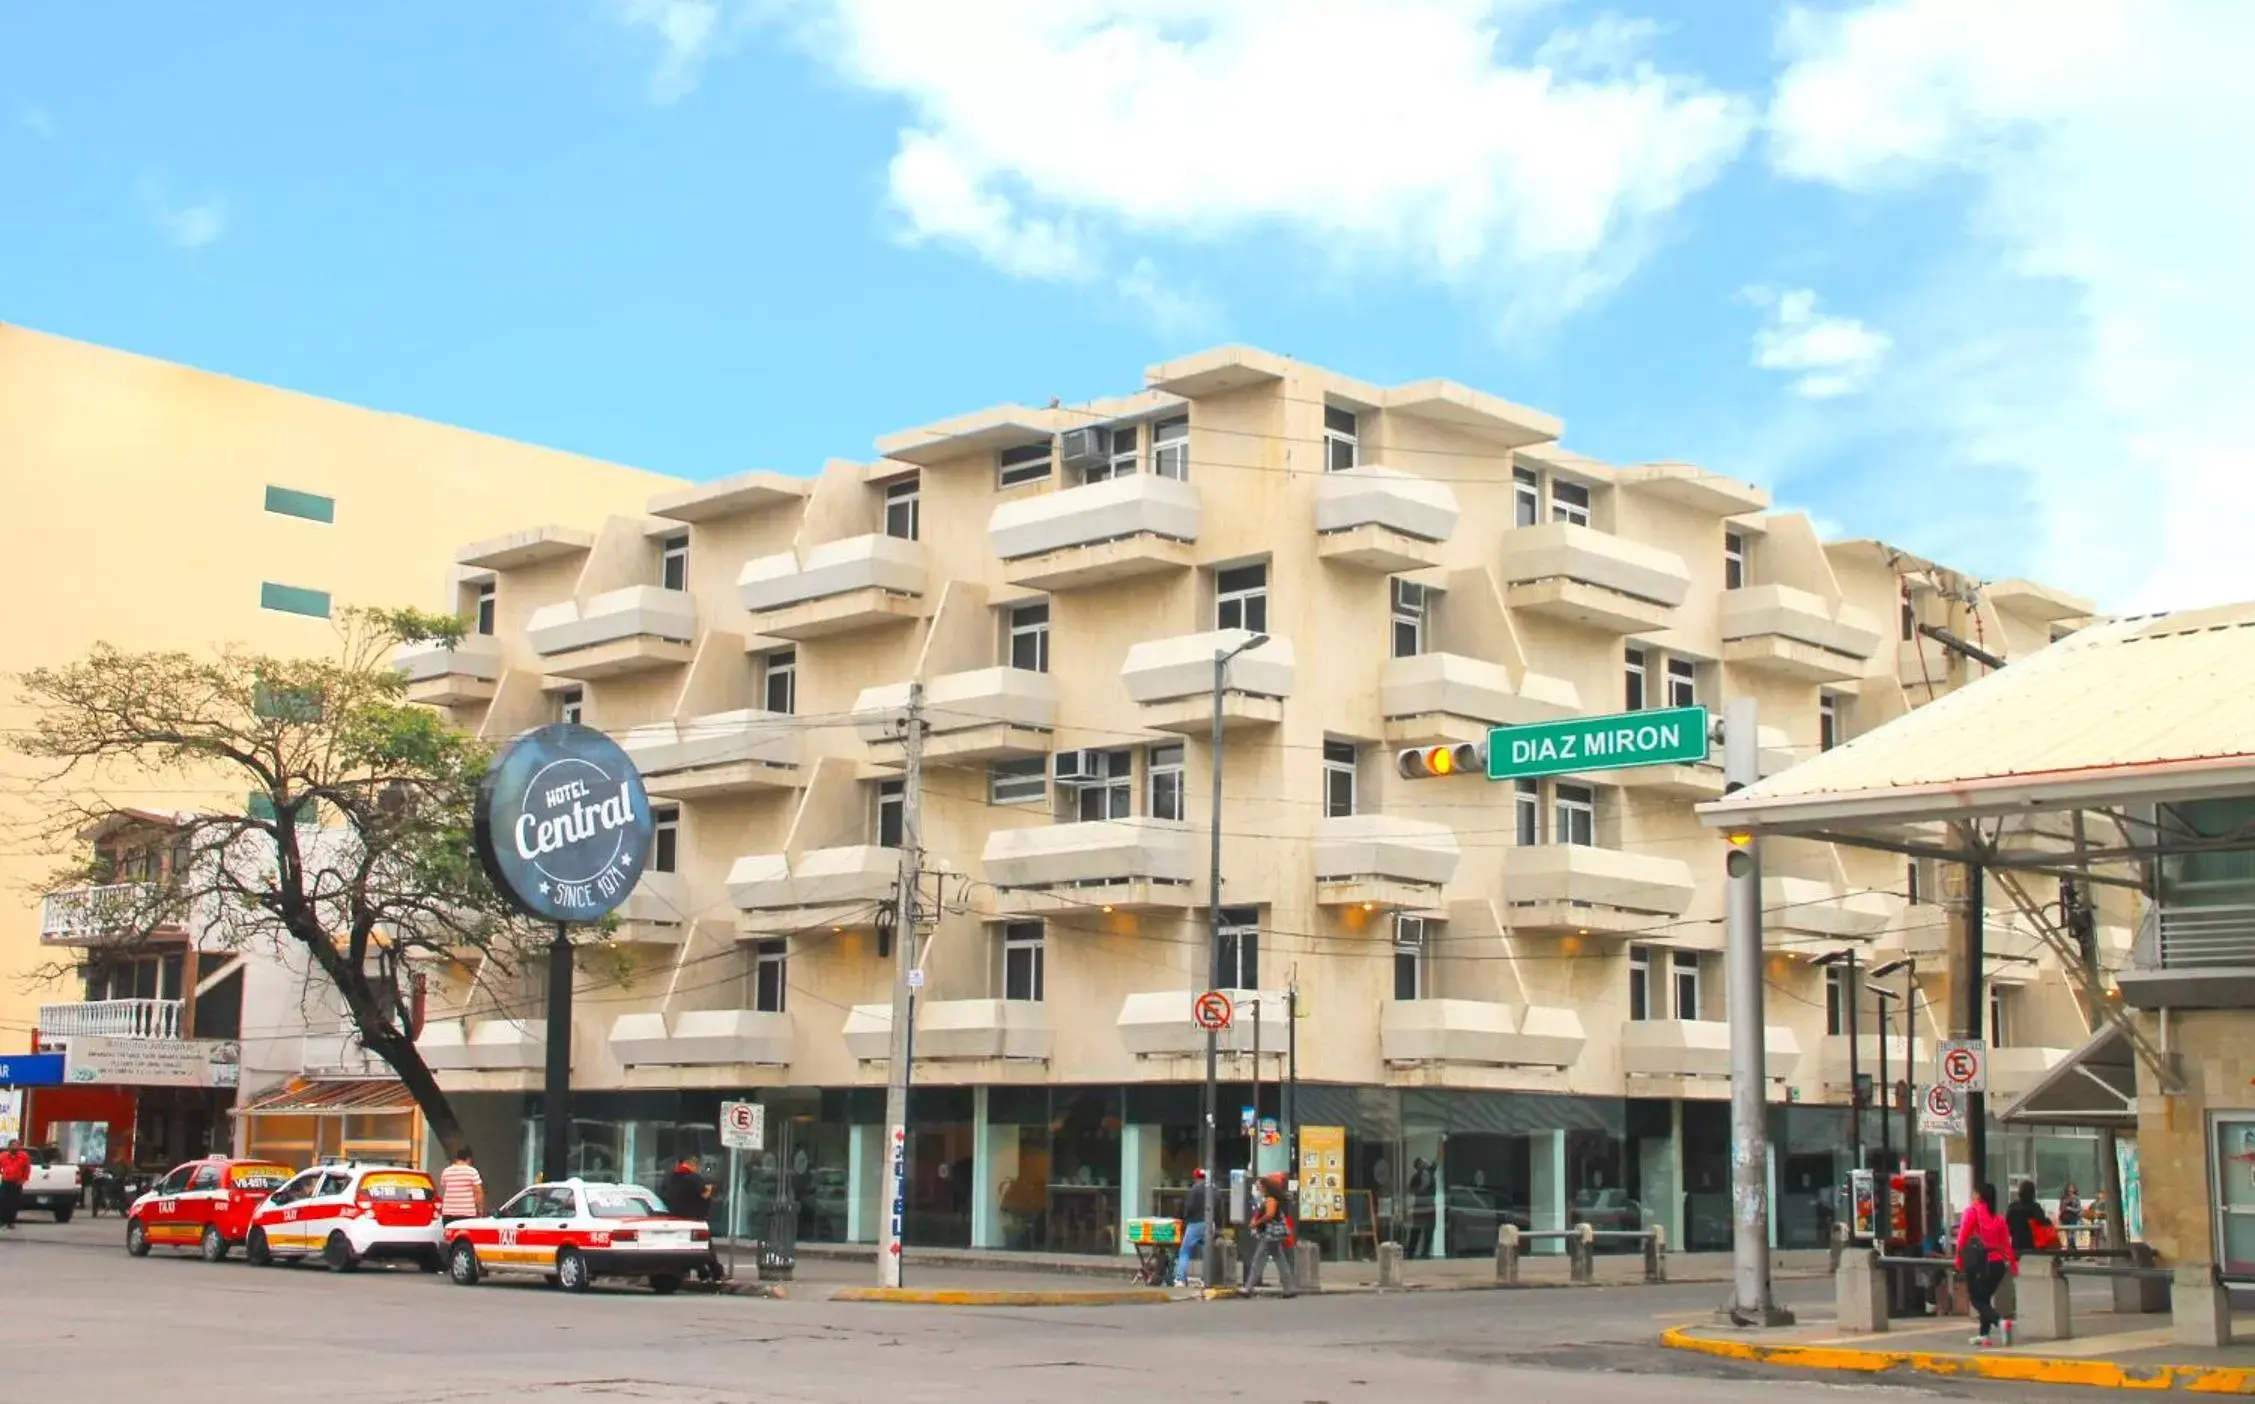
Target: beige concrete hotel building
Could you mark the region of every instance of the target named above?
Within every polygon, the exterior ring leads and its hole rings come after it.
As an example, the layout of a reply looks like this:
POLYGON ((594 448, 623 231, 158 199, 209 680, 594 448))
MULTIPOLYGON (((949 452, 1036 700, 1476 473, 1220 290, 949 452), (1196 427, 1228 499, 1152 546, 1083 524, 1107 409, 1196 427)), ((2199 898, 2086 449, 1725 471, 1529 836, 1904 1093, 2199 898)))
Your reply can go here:
MULTIPOLYGON (((1229 665, 1223 708, 1222 951, 1239 1021, 1225 1041, 1224 1167, 1245 1164, 1239 1108, 1278 1116, 1288 991, 1297 991, 1298 1121, 1346 1128, 1350 1219, 1331 1251, 1363 1251, 1374 1234, 1418 1252, 1482 1255, 1502 1225, 1663 1225, 1679 1248, 1727 1247, 1727 1052, 1719 953, 1724 846, 1691 807, 1722 792, 1710 764, 1493 784, 1478 776, 1406 782, 1394 772, 1396 748, 1483 738, 1493 725, 1757 697, 1773 771, 1948 693, 1982 670, 1917 628, 1928 623, 2009 661, 2067 632, 2091 606, 2022 580, 1982 583, 1870 540, 1820 541, 1805 516, 1771 511, 1766 494, 1678 462, 1612 466, 1565 449, 1558 419, 1444 380, 1383 387, 1241 346, 1153 367, 1116 399, 1050 408, 1007 405, 887 436, 869 461, 832 461, 812 478, 761 472, 645 496, 622 493, 607 514, 530 494, 517 529, 460 549, 451 604, 479 622, 462 648, 402 657, 417 696, 496 741, 555 719, 579 719, 626 741, 659 807, 657 851, 613 938, 633 971, 583 974, 573 1050, 577 1165, 587 1174, 655 1175, 673 1156, 712 1153, 716 1102, 733 1093, 767 1102, 782 1134, 732 1192, 798 1200, 804 1238, 872 1240, 903 793, 903 705, 921 683, 929 726, 909 1237, 912 1244, 1119 1252, 1122 1218, 1165 1210, 1195 1165, 1203 1044, 1189 1017, 1204 984, 1214 653, 1266 634, 1229 665)), ((1900 858, 1781 840, 1769 848, 1765 887, 1778 1233, 1783 1244, 1820 1242, 1847 1164, 1849 1060, 1842 970, 1918 956, 1917 1048, 1906 1046, 1898 1001, 1861 1003, 1862 1069, 1875 1073, 1881 1008, 1893 1009, 1890 1079, 1921 1064, 1946 1000, 1941 883, 1900 858)), ((533 1164, 543 1049, 542 981, 455 978, 420 1040, 460 1098, 491 1174, 533 1164)), ((1993 1087, 2024 1086, 2083 1039, 2065 983, 2047 979, 2042 946, 2003 911, 1991 913, 1993 1087)), ((2097 1181, 2091 1142, 2000 1132, 2001 1166, 2097 1181)))

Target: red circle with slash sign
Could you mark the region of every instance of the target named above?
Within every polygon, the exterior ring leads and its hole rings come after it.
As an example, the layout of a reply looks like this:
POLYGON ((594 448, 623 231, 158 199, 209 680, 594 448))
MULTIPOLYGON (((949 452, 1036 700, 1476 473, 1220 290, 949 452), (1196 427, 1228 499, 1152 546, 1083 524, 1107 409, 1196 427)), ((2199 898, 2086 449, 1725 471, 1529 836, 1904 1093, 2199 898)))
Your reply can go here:
POLYGON ((1210 991, 1200 995, 1194 1003, 1194 1022, 1203 1030, 1218 1031, 1230 1027, 1233 1015, 1233 1007, 1227 995, 1219 991, 1210 991))
POLYGON ((1979 1072, 1978 1058, 1970 1049, 1950 1049, 1944 1058, 1943 1069, 1945 1080, 1954 1084, 1969 1084, 1979 1072))

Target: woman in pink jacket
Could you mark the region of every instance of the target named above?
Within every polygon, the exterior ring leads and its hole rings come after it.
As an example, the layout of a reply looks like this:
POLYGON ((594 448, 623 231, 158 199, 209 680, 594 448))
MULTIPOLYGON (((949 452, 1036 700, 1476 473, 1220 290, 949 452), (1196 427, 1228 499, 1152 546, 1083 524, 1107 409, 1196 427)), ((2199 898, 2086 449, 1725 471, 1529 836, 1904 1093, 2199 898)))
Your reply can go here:
POLYGON ((1969 1296, 1979 1316, 1980 1334, 1971 1340, 1975 1346, 2010 1345, 2012 1323, 2001 1320, 1994 1304, 1994 1294, 2008 1272, 2017 1275, 2018 1261, 2006 1222, 1996 1209, 1996 1190, 1993 1184, 1983 1184, 1961 1219, 1956 1245, 1956 1266, 1966 1281, 1969 1296))

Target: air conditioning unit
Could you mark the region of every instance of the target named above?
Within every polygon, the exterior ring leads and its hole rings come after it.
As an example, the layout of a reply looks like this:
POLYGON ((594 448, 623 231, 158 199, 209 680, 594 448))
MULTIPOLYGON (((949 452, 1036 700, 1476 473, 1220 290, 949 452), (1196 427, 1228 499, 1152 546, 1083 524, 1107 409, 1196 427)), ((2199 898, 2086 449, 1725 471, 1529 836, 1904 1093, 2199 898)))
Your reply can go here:
POLYGON ((1060 437, 1062 464, 1068 474, 1108 465, 1110 457, 1110 431, 1103 427, 1087 427, 1065 431, 1060 437))
POLYGON ((1055 757, 1055 781, 1059 786, 1072 787, 1089 784, 1101 777, 1096 774, 1096 764, 1093 752, 1082 750, 1059 751, 1055 757))
POLYGON ((1420 952, 1426 944, 1426 920, 1420 916, 1404 914, 1396 914, 1395 919, 1394 943, 1398 952, 1420 952))

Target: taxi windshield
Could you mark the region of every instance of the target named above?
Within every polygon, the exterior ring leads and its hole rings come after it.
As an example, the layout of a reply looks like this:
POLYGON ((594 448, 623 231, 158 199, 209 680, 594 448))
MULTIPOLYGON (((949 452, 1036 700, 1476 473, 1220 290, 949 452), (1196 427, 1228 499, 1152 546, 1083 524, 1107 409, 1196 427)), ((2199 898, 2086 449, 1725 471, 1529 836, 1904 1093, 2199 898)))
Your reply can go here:
POLYGON ((418 1172, 387 1172, 367 1175, 362 1182, 361 1192, 371 1200, 395 1202, 424 1202, 434 1198, 435 1190, 430 1178, 418 1172))
POLYGON ((667 1211, 661 1202, 650 1192, 639 1188, 615 1187, 587 1190, 585 1194, 588 1210, 593 1217, 611 1219, 666 1215, 667 1211))
POLYGON ((283 1167, 267 1165, 240 1165, 233 1168, 230 1181, 235 1189, 270 1192, 280 1187, 291 1178, 293 1172, 283 1167))

